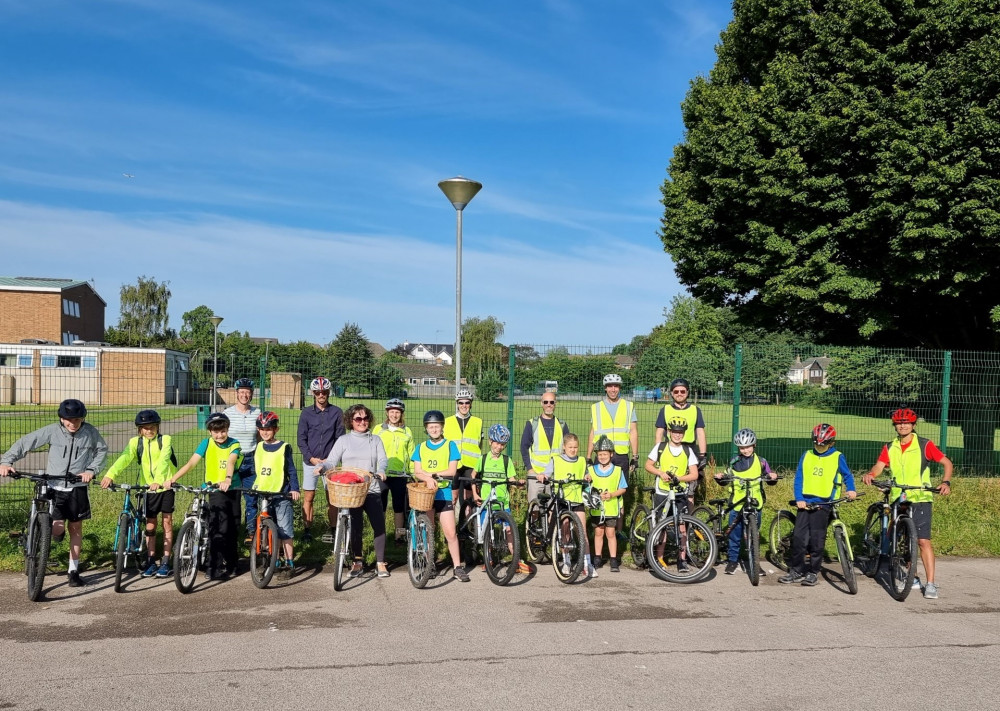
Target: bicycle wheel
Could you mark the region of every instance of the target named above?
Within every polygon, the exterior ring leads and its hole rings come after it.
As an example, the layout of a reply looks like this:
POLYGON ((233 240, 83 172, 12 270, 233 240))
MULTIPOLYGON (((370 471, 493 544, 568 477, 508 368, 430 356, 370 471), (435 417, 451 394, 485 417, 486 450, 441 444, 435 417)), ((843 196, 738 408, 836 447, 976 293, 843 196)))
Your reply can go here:
POLYGON ((849 592, 853 595, 857 593, 858 589, 857 581, 850 549, 844 529, 838 524, 834 529, 834 537, 836 544, 838 554, 838 558, 841 564, 846 584, 849 592))
POLYGON ((639 505, 634 509, 629 530, 629 549, 636 566, 641 568, 646 566, 646 543, 650 529, 651 511, 647 505, 639 505))
POLYGON ((686 515, 684 519, 687 524, 689 519, 694 522, 687 525, 687 557, 689 564, 694 568, 692 574, 694 578, 693 582, 700 580, 707 576, 718 558, 718 547, 717 540, 711 528, 702 521, 686 515))
POLYGON ((39 512, 31 523, 29 533, 29 543, 26 555, 27 588, 29 601, 37 601, 41 598, 44 579, 46 573, 51 537, 51 515, 46 512, 39 512))
POLYGON ((746 536, 745 540, 747 551, 747 573, 750 581, 753 586, 759 585, 759 576, 760 572, 759 563, 759 532, 756 514, 751 514, 748 518, 744 531, 746 536))
POLYGON ((128 541, 131 525, 129 514, 122 512, 119 517, 116 534, 116 558, 114 588, 115 592, 122 592, 122 582, 127 562, 128 550, 128 541))
POLYGON ((199 537, 200 533, 198 529, 199 521, 195 518, 188 518, 181 526, 173 549, 174 561, 174 579, 175 585, 180 592, 186 594, 192 591, 196 579, 199 565, 199 537))
POLYGON ((896 522, 892 543, 889 555, 890 586, 893 597, 899 601, 904 601, 910 592, 916 571, 917 549, 916 526, 912 519, 907 516, 900 516, 896 522))
POLYGON ((562 582, 570 584, 576 581, 582 571, 588 547, 586 532, 575 512, 564 511, 559 515, 556 525, 551 534, 551 551, 550 556, 557 578, 562 582))
POLYGON ((672 515, 658 522, 651 530, 647 542, 646 556, 651 572, 661 580, 677 583, 691 583, 699 581, 707 575, 713 566, 716 556, 714 535, 704 522, 689 516, 682 516, 680 530, 672 515), (679 566, 682 549, 685 553, 686 570, 679 566))
POLYGON ((864 558, 863 571, 867 577, 872 578, 876 576, 881 560, 881 549, 882 533, 881 526, 882 504, 872 504, 867 511, 862 537, 862 550, 864 558))
POLYGON ((774 565, 786 573, 789 569, 792 545, 792 539, 796 517, 791 511, 781 510, 770 523, 768 535, 768 557, 774 565))
POLYGON ((273 577, 278 561, 280 544, 277 525, 273 519, 261 517, 259 527, 251 544, 250 557, 250 570, 253 583, 259 588, 265 588, 273 577))
POLYGON ((339 516, 336 528, 334 544, 334 587, 335 591, 342 591, 345 573, 344 570, 349 555, 348 550, 350 542, 350 529, 351 525, 349 516, 339 516))
POLYGON ((493 511, 490 516, 487 527, 484 532, 483 553, 485 566, 487 575, 492 582, 501 586, 507 585, 518 571, 518 562, 520 558, 519 542, 513 517, 505 511, 493 511), (512 546, 508 546, 507 535, 508 531, 512 532, 511 539, 512 546))
POLYGON ((430 534, 430 521, 426 513, 420 512, 415 514, 410 527, 408 554, 408 569, 411 582, 418 589, 425 587, 432 574, 434 563, 433 540, 430 534))
POLYGON ((711 531, 716 538, 716 544, 715 548, 717 557, 713 563, 718 563, 718 555, 722 552, 721 543, 718 539, 721 528, 719 527, 720 519, 716 510, 708 506, 702 505, 695 508, 689 515, 703 522, 709 531, 711 531))
POLYGON ((525 532, 526 556, 529 561, 535 563, 545 562, 546 554, 546 547, 548 540, 546 533, 545 519, 542 513, 541 506, 537 500, 532 500, 528 506, 525 521, 525 532))

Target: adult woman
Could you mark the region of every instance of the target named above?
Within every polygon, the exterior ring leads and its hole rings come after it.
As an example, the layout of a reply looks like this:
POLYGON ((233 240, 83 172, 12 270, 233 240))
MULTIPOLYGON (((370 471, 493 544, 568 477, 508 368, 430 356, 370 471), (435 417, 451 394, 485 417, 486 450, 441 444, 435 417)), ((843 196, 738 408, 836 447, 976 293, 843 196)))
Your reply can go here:
POLYGON ((351 543, 354 562, 350 575, 357 578, 363 571, 362 542, 363 526, 362 512, 366 514, 373 531, 378 577, 390 577, 385 564, 385 520, 380 493, 384 485, 387 462, 386 452, 381 438, 369 432, 374 415, 364 404, 355 404, 348 408, 343 417, 346 435, 337 439, 329 455, 321 466, 323 473, 339 465, 362 470, 373 474, 370 488, 362 506, 351 510, 351 543))
MULTIPOLYGON (((385 406, 386 417, 384 422, 373 429, 373 434, 378 435, 383 442, 388 460, 387 468, 389 472, 410 474, 414 470, 411 460, 415 445, 411 430, 405 424, 405 403, 396 397, 388 401, 385 406)), ((383 489, 382 494, 383 514, 387 509, 388 499, 391 491, 395 522, 395 542, 400 543, 405 540, 406 530, 405 526, 409 511, 406 484, 408 479, 396 476, 387 479, 388 487, 383 489)))

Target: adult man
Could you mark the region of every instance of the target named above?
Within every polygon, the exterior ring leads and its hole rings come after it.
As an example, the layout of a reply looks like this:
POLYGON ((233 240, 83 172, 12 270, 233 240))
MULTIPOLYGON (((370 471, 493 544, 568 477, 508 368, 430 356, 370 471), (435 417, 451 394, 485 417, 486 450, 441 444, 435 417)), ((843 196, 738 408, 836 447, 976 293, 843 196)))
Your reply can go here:
POLYGON ((664 406, 658 414, 655 426, 655 443, 658 444, 663 441, 667 430, 667 422, 674 417, 681 417, 689 423, 682 443, 696 445, 699 470, 704 469, 707 458, 707 443, 703 413, 699 407, 688 402, 690 387, 688 381, 682 378, 676 378, 670 385, 669 390, 672 402, 664 406))
MULTIPOLYGON (((312 380, 310 386, 314 399, 314 405, 303 409, 299 419, 297 441, 303 460, 303 471, 302 494, 304 525, 303 544, 312 541, 313 504, 318 476, 316 470, 329 455, 335 441, 346 433, 343 421, 343 412, 339 407, 329 404, 331 384, 328 378, 320 376, 312 380)), ((337 517, 337 508, 328 504, 328 522, 333 528, 337 517)))
POLYGON ((248 378, 239 378, 235 383, 237 402, 223 411, 230 419, 229 435, 239 441, 244 456, 238 473, 244 490, 246 539, 248 544, 252 539, 257 511, 257 497, 251 491, 255 478, 255 468, 253 457, 258 438, 256 421, 261 409, 251 404, 254 388, 254 382, 248 378))
MULTIPOLYGON (((456 477, 471 477, 478 466, 482 455, 483 424, 481 418, 470 414, 474 395, 468 388, 460 388, 456 394, 456 414, 445 418, 443 436, 448 440, 455 442, 459 449, 461 457, 457 471, 456 477)), ((453 499, 456 504, 460 498, 463 506, 471 505, 472 497, 470 488, 459 481, 453 488, 453 499)), ((461 516, 462 512, 460 508, 457 515, 461 516)))
MULTIPOLYGON (((635 471, 638 461, 638 440, 637 417, 633 403, 620 397, 622 381, 620 375, 614 373, 605 375, 603 381, 606 397, 591 406, 591 425, 586 458, 591 459, 595 444, 602 435, 607 436, 614 445, 611 463, 631 476, 635 471)), ((620 533, 623 529, 624 515, 618 517, 617 528, 620 533)), ((629 487, 629 506, 634 496, 634 487, 629 487)))
POLYGON ((96 428, 84 421, 88 412, 83 402, 76 399, 66 399, 60 405, 58 411, 59 422, 45 426, 18 439, 0 459, 0 476, 8 476, 14 469, 13 464, 30 452, 45 445, 49 445, 46 473, 54 477, 78 476, 80 481, 74 482, 57 479, 49 482, 52 493, 52 538, 60 541, 68 527, 70 538, 68 583, 70 587, 82 587, 85 583, 78 571, 82 544, 82 522, 91 517, 88 484, 103 466, 108 450, 107 444, 96 428))
MULTIPOLYGON (((542 413, 525 422, 520 442, 520 450, 526 471, 536 476, 543 473, 554 455, 558 455, 562 450, 562 442, 564 435, 569 434, 569 429, 567 424, 555 416, 556 394, 552 391, 546 391, 541 398, 542 413)), ((546 487, 534 480, 528 480, 527 489, 528 501, 534 499, 546 487)))
MULTIPOLYGON (((944 473, 940 488, 941 495, 950 495, 953 465, 949 458, 930 440, 916 435, 914 431, 917 415, 911 408, 899 408, 890 416, 896 432, 896 438, 884 446, 877 462, 863 478, 865 484, 870 485, 886 466, 890 467, 894 482, 908 486, 930 486, 930 462, 941 463, 944 473)), ((931 491, 906 490, 906 500, 910 502, 911 517, 916 526, 919 551, 925 572, 924 598, 936 599, 938 595, 935 579, 935 558, 931 539, 932 495, 931 491)), ((890 494, 895 500, 903 491, 895 487, 890 494)), ((919 586, 919 579, 913 583, 919 586)))

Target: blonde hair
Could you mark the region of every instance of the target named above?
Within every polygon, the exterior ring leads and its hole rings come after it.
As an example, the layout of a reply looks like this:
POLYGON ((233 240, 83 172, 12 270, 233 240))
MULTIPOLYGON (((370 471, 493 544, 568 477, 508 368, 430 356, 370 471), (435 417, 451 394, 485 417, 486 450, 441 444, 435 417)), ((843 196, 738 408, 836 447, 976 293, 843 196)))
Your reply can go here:
POLYGON ((567 433, 563 435, 563 441, 564 445, 568 442, 575 442, 579 445, 579 437, 575 434, 571 433, 567 433))

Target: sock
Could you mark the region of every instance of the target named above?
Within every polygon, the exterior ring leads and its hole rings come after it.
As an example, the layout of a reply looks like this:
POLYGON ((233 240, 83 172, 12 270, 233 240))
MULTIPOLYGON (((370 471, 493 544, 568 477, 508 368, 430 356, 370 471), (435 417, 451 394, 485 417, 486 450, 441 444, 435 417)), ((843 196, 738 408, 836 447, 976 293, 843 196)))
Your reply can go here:
POLYGON ((165 566, 169 565, 169 558, 170 558, 169 554, 164 554, 162 557, 161 561, 161 565, 165 566))
POLYGON ((79 560, 71 558, 69 560, 68 573, 76 572, 78 570, 79 560))
POLYGON ((591 555, 589 554, 585 554, 585 564, 588 569, 592 566, 591 560, 591 555))

